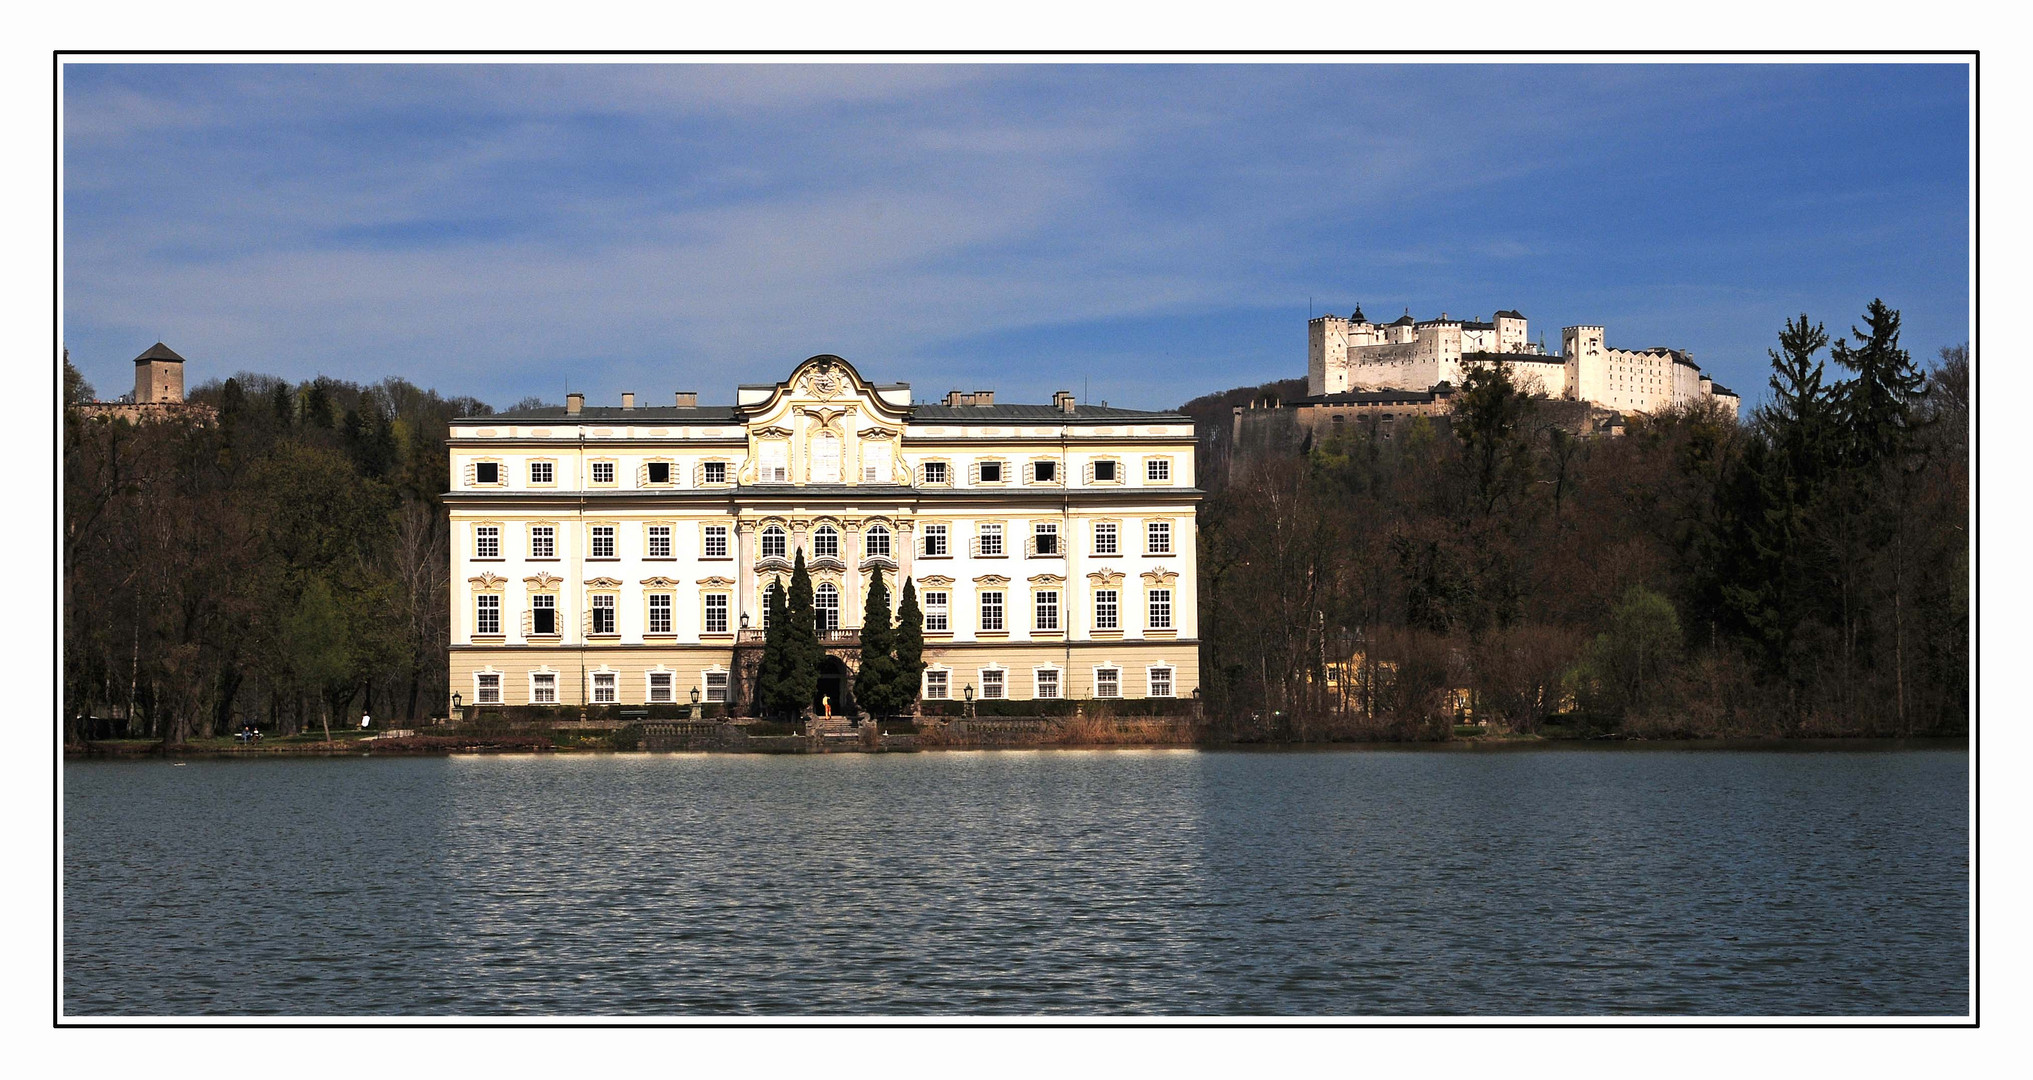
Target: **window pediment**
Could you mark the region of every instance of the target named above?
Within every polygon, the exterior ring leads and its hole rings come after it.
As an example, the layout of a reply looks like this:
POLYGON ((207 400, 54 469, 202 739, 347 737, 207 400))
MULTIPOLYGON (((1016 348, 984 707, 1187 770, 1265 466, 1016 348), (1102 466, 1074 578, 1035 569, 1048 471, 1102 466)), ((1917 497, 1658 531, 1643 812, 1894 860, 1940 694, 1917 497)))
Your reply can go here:
POLYGON ((736 580, 727 577, 715 575, 700 579, 696 583, 701 586, 715 588, 727 588, 736 585, 736 580))
POLYGON ((953 578, 943 575, 931 575, 917 579, 917 584, 925 587, 938 588, 946 588, 951 586, 956 582, 953 578))
POLYGON ((587 588, 604 589, 610 589, 619 588, 624 582, 612 577, 604 576, 587 580, 585 584, 587 588))
POLYGON ((539 572, 538 574, 523 578, 524 583, 533 589, 554 589, 564 580, 547 572, 539 572))
POLYGON ((988 574, 975 577, 973 581, 979 585, 998 587, 1009 585, 1010 580, 1007 576, 992 574, 988 574))
POLYGON ((1150 586, 1172 586, 1176 581, 1178 576, 1175 572, 1169 571, 1160 566, 1139 575, 1150 586))
POLYGON ((680 585, 679 581, 668 577, 659 575, 640 581, 641 585, 653 588, 674 588, 680 585))
POLYGON ((482 589, 498 589, 506 584, 507 579, 494 574, 490 570, 477 576, 468 579, 471 584, 482 589))

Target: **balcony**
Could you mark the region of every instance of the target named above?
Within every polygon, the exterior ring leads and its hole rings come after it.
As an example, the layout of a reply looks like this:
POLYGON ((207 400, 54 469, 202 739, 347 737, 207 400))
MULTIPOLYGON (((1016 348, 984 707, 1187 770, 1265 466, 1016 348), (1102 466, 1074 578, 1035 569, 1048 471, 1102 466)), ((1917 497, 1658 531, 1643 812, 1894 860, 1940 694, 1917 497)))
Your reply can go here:
MULTIPOLYGON (((823 646, 858 646, 860 642, 860 633, 858 628, 836 628, 817 631, 818 641, 823 646)), ((759 645, 764 643, 766 630, 757 628, 744 628, 737 631, 736 645, 759 645)))

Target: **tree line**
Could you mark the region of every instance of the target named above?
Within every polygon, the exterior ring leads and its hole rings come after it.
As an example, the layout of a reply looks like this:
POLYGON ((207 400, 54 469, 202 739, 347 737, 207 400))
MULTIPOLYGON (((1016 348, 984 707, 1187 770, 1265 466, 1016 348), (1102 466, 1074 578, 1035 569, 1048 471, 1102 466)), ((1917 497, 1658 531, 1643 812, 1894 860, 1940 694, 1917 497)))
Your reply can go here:
MULTIPOLYGON (((216 424, 176 419, 138 424, 66 408, 63 423, 63 684, 66 739, 119 737, 182 739, 227 733, 248 722, 286 734, 364 712, 393 720, 425 717, 447 694, 448 524, 441 498, 449 483, 445 440, 452 416, 492 414, 492 407, 471 398, 446 398, 394 377, 368 386, 321 377, 298 385, 267 375, 243 373, 193 388, 186 400, 216 409, 216 424)), ((68 405, 92 400, 92 388, 65 360, 64 394, 68 405)))
MULTIPOLYGON (((1900 345, 1899 313, 1874 300, 1847 339, 1803 315, 1786 323, 1771 354, 1771 402, 1740 421, 1710 404, 1629 417, 1622 437, 1579 437, 1554 404, 1525 394, 1501 364, 1475 368, 1465 379, 1448 424, 1355 422, 1292 453, 1220 462, 1200 514, 1203 684, 1215 729, 1239 739, 1443 738, 1460 719, 1531 733, 1553 723, 1639 735, 1912 734, 1965 732, 1969 705, 1968 358, 1966 347, 1945 348, 1924 372, 1900 345)), ((1216 413, 1253 392, 1241 390, 1187 404, 1187 413, 1216 413)))

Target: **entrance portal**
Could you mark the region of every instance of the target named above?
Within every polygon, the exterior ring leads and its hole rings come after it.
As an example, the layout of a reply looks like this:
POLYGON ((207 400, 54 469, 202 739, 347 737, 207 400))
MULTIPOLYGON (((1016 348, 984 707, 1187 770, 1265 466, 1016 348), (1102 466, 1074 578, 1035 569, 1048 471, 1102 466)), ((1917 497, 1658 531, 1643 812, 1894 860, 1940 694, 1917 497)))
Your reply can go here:
POLYGON ((853 717, 856 713, 851 694, 852 688, 852 678, 844 661, 835 656, 827 655, 820 662, 816 694, 811 706, 815 715, 824 716, 829 702, 832 715, 853 717))

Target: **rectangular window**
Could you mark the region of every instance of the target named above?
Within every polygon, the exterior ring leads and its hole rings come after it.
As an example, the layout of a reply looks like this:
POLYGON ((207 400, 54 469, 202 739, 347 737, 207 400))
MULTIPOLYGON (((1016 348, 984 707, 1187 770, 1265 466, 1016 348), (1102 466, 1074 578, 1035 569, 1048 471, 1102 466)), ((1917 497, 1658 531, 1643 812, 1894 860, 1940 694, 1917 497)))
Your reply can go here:
POLYGON ((653 703, 667 703, 672 701, 672 674, 667 672, 651 672, 649 676, 649 701, 653 703))
POLYGON ((1004 554, 1003 541, 1003 525, 996 523, 985 523, 979 526, 979 555, 986 557, 1000 556, 1004 554))
POLYGON ((1147 461, 1147 480, 1154 482, 1170 482, 1170 460, 1165 458, 1155 458, 1147 461))
POLYGON ((1040 699, 1057 699, 1060 695, 1060 688, 1059 671, 1052 669, 1040 669, 1035 672, 1036 697, 1040 699))
POLYGON ((729 673, 725 672, 708 672, 704 673, 705 701, 723 703, 728 700, 729 673))
POLYGON ((615 527, 610 525, 597 525, 592 527, 590 558, 608 559, 615 557, 615 527))
POLYGON ((949 630, 949 592, 928 589, 924 594, 924 630, 928 632, 944 632, 949 630))
POLYGON ((729 553, 729 531, 726 525, 709 525, 704 527, 703 542, 703 556, 707 558, 727 558, 729 553))
POLYGON ((648 634, 672 634, 672 594, 651 594, 648 598, 648 634))
POLYGON ((949 529, 944 524, 925 526, 923 540, 925 557, 943 557, 948 555, 947 542, 949 529))
POLYGON ((788 482, 788 459, 789 443, 779 440, 771 440, 760 443, 759 450, 761 459, 759 475, 761 481, 767 483, 781 483, 788 482))
POLYGON ((924 482, 928 484, 948 484, 948 465, 943 462, 928 462, 923 465, 923 474, 924 482))
POLYGON ((1154 629, 1172 629, 1172 590, 1164 588, 1155 588, 1149 591, 1149 628, 1154 629))
POLYGON ((1004 594, 998 591, 981 593, 980 598, 980 629, 984 631, 1001 631, 1005 630, 1004 617, 1004 594))
POLYGON ((530 462, 530 483, 535 484, 550 484, 554 482, 554 470, 553 463, 545 461, 530 462))
POLYGON ((600 635, 616 633, 615 610, 615 597, 610 594, 598 594, 591 597, 591 633, 600 635))
POLYGON ((1096 482, 1114 482, 1118 480, 1118 463, 1113 460, 1102 460, 1093 462, 1093 475, 1096 482))
POLYGON ((556 679, 556 674, 534 674, 532 678, 532 695, 531 699, 533 704, 553 704, 557 702, 556 679))
POLYGON ((1169 668, 1152 668, 1149 672, 1149 697, 1167 698, 1173 696, 1173 671, 1169 668))
POLYGON ((983 670, 979 673, 981 681, 981 696, 985 699, 1003 699, 1005 695, 1005 673, 1000 670, 983 670))
POLYGON ((1168 554, 1172 553, 1171 542, 1171 523, 1162 521, 1147 522, 1148 554, 1155 555, 1168 554))
POLYGON ((530 558, 547 559, 556 557, 555 544, 555 529, 551 526, 532 526, 530 536, 530 558))
POLYGON ((501 704, 500 674, 484 673, 477 675, 476 704, 501 704))
POLYGON ((615 703, 617 699, 617 676, 613 673, 595 673, 592 678, 593 698, 594 703, 615 703))
POLYGON ((1034 629, 1041 631, 1055 631, 1059 629, 1059 593, 1055 590, 1042 590, 1034 594, 1034 612, 1035 616, 1034 629))
POLYGON ((1099 630, 1119 630, 1119 592, 1113 589, 1100 589, 1095 592, 1095 618, 1094 629, 1099 630))
POLYGON ((893 478, 893 448, 888 442, 872 441, 862 443, 863 482, 868 483, 891 483, 893 478))
POLYGON ((726 594, 707 594, 704 598, 704 632, 710 634, 724 634, 728 632, 729 598, 726 594))
POLYGON ((1056 462, 1043 461, 1033 463, 1033 475, 1035 483, 1051 483, 1057 481, 1056 462))
MULTIPOLYGON (((649 558, 672 558, 672 528, 666 525, 652 525, 647 528, 647 554, 649 558)), ((598 540, 598 530, 596 529, 596 547, 598 540)))
POLYGON ((1096 688, 1095 697, 1100 698, 1113 698, 1120 697, 1120 670, 1115 668, 1097 668, 1096 673, 1096 688))
POLYGON ((615 465, 611 462, 593 462, 591 466, 592 483, 602 485, 614 484, 615 479, 615 465))
POLYGON ((1055 556, 1059 554, 1057 523, 1038 522, 1034 526, 1034 553, 1039 556, 1055 556))
POLYGON ((532 607, 532 634, 540 636, 558 634, 557 624, 556 596, 547 594, 539 594, 531 597, 532 607))
POLYGON ((476 529, 476 558, 487 559, 498 559, 500 555, 500 528, 496 526, 481 526, 476 529))
POLYGON ((662 485, 671 483, 671 465, 667 462, 649 462, 647 466, 647 480, 649 484, 662 485))
POLYGON ((702 474, 703 482, 707 484, 726 484, 726 463, 715 461, 704 463, 702 474))
POLYGON ((983 462, 978 465, 978 474, 980 482, 987 483, 999 483, 1003 480, 1002 471, 1002 464, 998 462, 983 462))
POLYGON ((933 700, 943 700, 949 697, 949 672, 939 670, 927 670, 925 674, 925 698, 933 700))
MULTIPOLYGON (((475 465, 475 484, 493 485, 500 483, 500 467, 498 463, 492 462, 480 462, 475 465)), ((498 677, 497 679, 497 701, 498 699, 498 677)))
POLYGON ((1119 555, 1118 539, 1119 535, 1118 525, 1111 522, 1103 522, 1094 524, 1094 555, 1119 555))
POLYGON ((501 596, 492 594, 483 594, 476 597, 476 610, 475 633, 481 635, 497 635, 501 634, 500 619, 500 610, 501 596))

